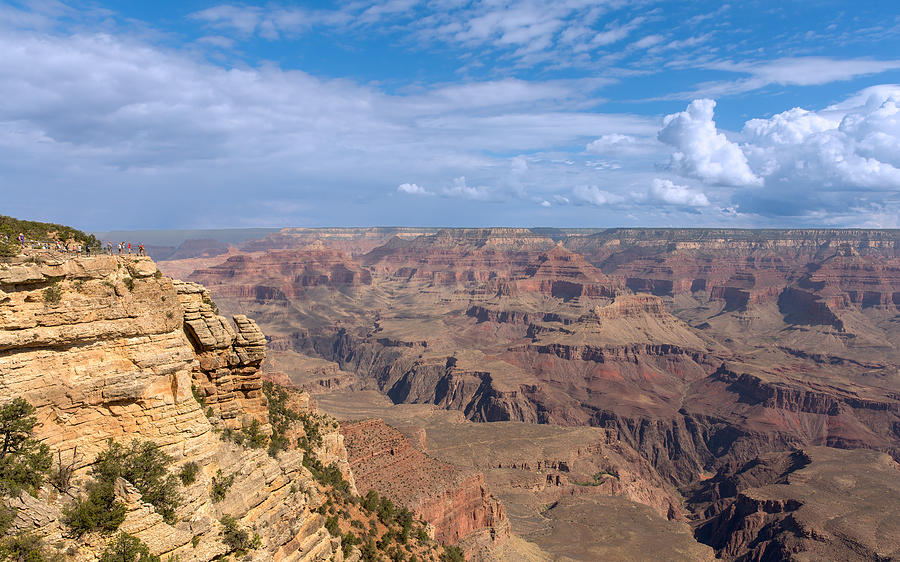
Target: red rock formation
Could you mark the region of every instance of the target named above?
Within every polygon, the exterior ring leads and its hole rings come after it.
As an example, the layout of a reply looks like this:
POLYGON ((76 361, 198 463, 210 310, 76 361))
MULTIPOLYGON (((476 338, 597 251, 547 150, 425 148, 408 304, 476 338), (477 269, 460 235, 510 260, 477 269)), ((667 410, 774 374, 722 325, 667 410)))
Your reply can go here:
POLYGON ((482 475, 433 459, 412 446, 402 434, 377 418, 359 422, 342 424, 341 430, 344 435, 350 464, 356 477, 357 488, 363 493, 371 489, 410 509, 426 521, 434 525, 436 539, 452 544, 456 543, 476 533, 486 533, 491 542, 499 544, 509 538, 509 525, 501 503, 485 491, 482 475))
POLYGON ((189 278, 212 288, 217 297, 252 299, 259 301, 280 301, 303 294, 308 288, 323 285, 329 286, 370 284, 372 280, 370 273, 360 267, 342 252, 326 248, 321 244, 314 244, 300 249, 273 251, 256 258, 243 255, 232 256, 219 265, 195 271, 189 278))

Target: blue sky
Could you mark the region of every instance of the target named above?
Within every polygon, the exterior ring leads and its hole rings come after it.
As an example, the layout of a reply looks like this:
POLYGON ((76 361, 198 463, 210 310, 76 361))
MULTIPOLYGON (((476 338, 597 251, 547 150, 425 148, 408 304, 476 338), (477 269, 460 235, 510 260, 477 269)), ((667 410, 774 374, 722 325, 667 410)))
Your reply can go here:
POLYGON ((651 226, 830 226, 897 227, 900 202, 900 11, 895 2, 693 2, 380 0, 284 3, 152 2, 38 2, 0 2, 0 184, 4 202, 0 213, 73 224, 89 229, 392 225, 651 226))

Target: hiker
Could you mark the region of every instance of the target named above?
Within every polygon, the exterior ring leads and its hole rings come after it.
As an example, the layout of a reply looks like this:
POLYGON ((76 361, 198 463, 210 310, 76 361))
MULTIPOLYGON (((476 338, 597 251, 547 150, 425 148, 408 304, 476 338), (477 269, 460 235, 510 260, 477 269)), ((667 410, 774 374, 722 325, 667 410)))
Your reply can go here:
POLYGON ((18 238, 19 243, 23 250, 25 247, 25 237, 23 233, 19 233, 18 238))
POLYGON ((131 254, 132 252, 132 246, 130 242, 127 244, 128 254, 131 254))
POLYGON ((146 255, 144 245, 141 243, 139 246, 139 255, 144 256, 146 255))

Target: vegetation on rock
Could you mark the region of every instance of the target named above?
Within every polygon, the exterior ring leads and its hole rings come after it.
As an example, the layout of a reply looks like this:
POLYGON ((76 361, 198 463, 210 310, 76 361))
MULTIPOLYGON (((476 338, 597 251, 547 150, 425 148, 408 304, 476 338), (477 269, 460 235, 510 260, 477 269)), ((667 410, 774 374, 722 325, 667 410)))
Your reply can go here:
POLYGON ((51 223, 16 219, 8 216, 0 215, 0 257, 14 256, 17 252, 18 246, 17 237, 19 233, 23 233, 27 240, 35 240, 42 241, 59 240, 64 242, 71 241, 88 246, 95 249, 99 249, 101 244, 94 235, 85 233, 72 227, 51 223))
POLYGON ((183 465, 179 471, 178 476, 184 486, 192 484, 196 481, 196 478, 199 471, 199 465, 195 462, 191 461, 183 465))
POLYGON ((259 535, 255 533, 251 536, 248 530, 240 526, 235 518, 230 515, 225 515, 220 520, 222 527, 222 540, 229 549, 229 552, 239 556, 245 555, 248 551, 256 549, 261 546, 261 539, 259 535))
POLYGON ((6 537, 0 540, 0 562, 53 562, 64 560, 63 556, 57 552, 54 552, 45 546, 42 537, 34 533, 20 533, 15 535, 6 537))
POLYGON ((20 396, 0 408, 0 495, 16 496, 23 490, 34 494, 41 485, 50 469, 52 460, 48 447, 31 437, 36 420, 34 416, 34 407, 20 396))
POLYGON ((233 474, 225 476, 220 468, 212 479, 212 484, 210 494, 211 499, 213 503, 218 503, 224 499, 228 490, 232 485, 236 476, 233 474))
POLYGON ((92 479, 86 486, 87 495, 80 497, 63 510, 66 524, 78 535, 95 530, 110 532, 116 530, 124 519, 126 507, 115 497, 115 482, 120 477, 130 482, 141 494, 143 500, 153 505, 167 523, 174 523, 176 509, 180 500, 177 490, 177 478, 166 470, 172 459, 158 448, 156 444, 150 441, 133 440, 128 448, 110 440, 106 449, 100 453, 91 471, 92 479))
POLYGON ((147 545, 134 536, 121 532, 116 537, 106 548, 100 557, 99 562, 160 562, 160 557, 152 554, 147 545))

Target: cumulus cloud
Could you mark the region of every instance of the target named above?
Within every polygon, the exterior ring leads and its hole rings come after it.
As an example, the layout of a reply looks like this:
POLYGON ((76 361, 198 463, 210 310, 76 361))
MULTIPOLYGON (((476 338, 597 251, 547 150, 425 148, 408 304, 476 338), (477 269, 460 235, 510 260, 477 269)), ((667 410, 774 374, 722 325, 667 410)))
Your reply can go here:
POLYGON ((603 206, 622 202, 624 198, 620 196, 592 185, 580 185, 573 188, 573 195, 576 200, 595 206, 603 206))
MULTIPOLYGON (((746 122, 740 134, 742 144, 728 141, 722 133, 716 131, 712 116, 714 104, 711 100, 696 100, 683 112, 666 117, 658 139, 676 148, 667 167, 672 171, 711 184, 746 188, 733 194, 741 210, 774 215, 814 215, 818 213, 863 213, 884 204, 879 193, 900 189, 900 86, 882 86, 869 89, 842 102, 817 111, 793 108, 766 119, 752 119, 746 122)), ((707 199, 680 186, 655 183, 649 194, 658 200, 674 204, 695 205, 707 199)))
POLYGON ((728 140, 725 135, 717 131, 713 116, 716 101, 709 99, 699 99, 692 102, 685 111, 668 115, 664 118, 664 125, 658 134, 658 140, 677 149, 671 156, 668 167, 673 172, 712 184, 732 186, 761 185, 762 181, 751 171, 746 157, 738 145, 728 140))
POLYGON ((466 177, 462 176, 454 179, 453 185, 443 190, 442 194, 449 197, 458 197, 466 199, 486 201, 494 198, 494 195, 488 187, 480 186, 468 186, 466 177))
POLYGON ((704 207, 710 204, 705 194, 700 191, 692 189, 687 186, 675 184, 672 180, 655 178, 652 182, 648 195, 651 200, 665 204, 690 207, 704 207))
POLYGON ((832 112, 827 118, 796 107, 766 120, 750 120, 743 128, 748 141, 743 147, 752 164, 765 178, 766 184, 770 186, 780 185, 800 189, 814 186, 820 189, 900 189, 900 122, 897 103, 900 96, 884 95, 866 100, 865 105, 848 110, 838 121, 832 112))
POLYGON ((432 193, 420 186, 414 183, 404 183, 397 186, 397 191, 403 193, 414 195, 432 195, 432 193))

